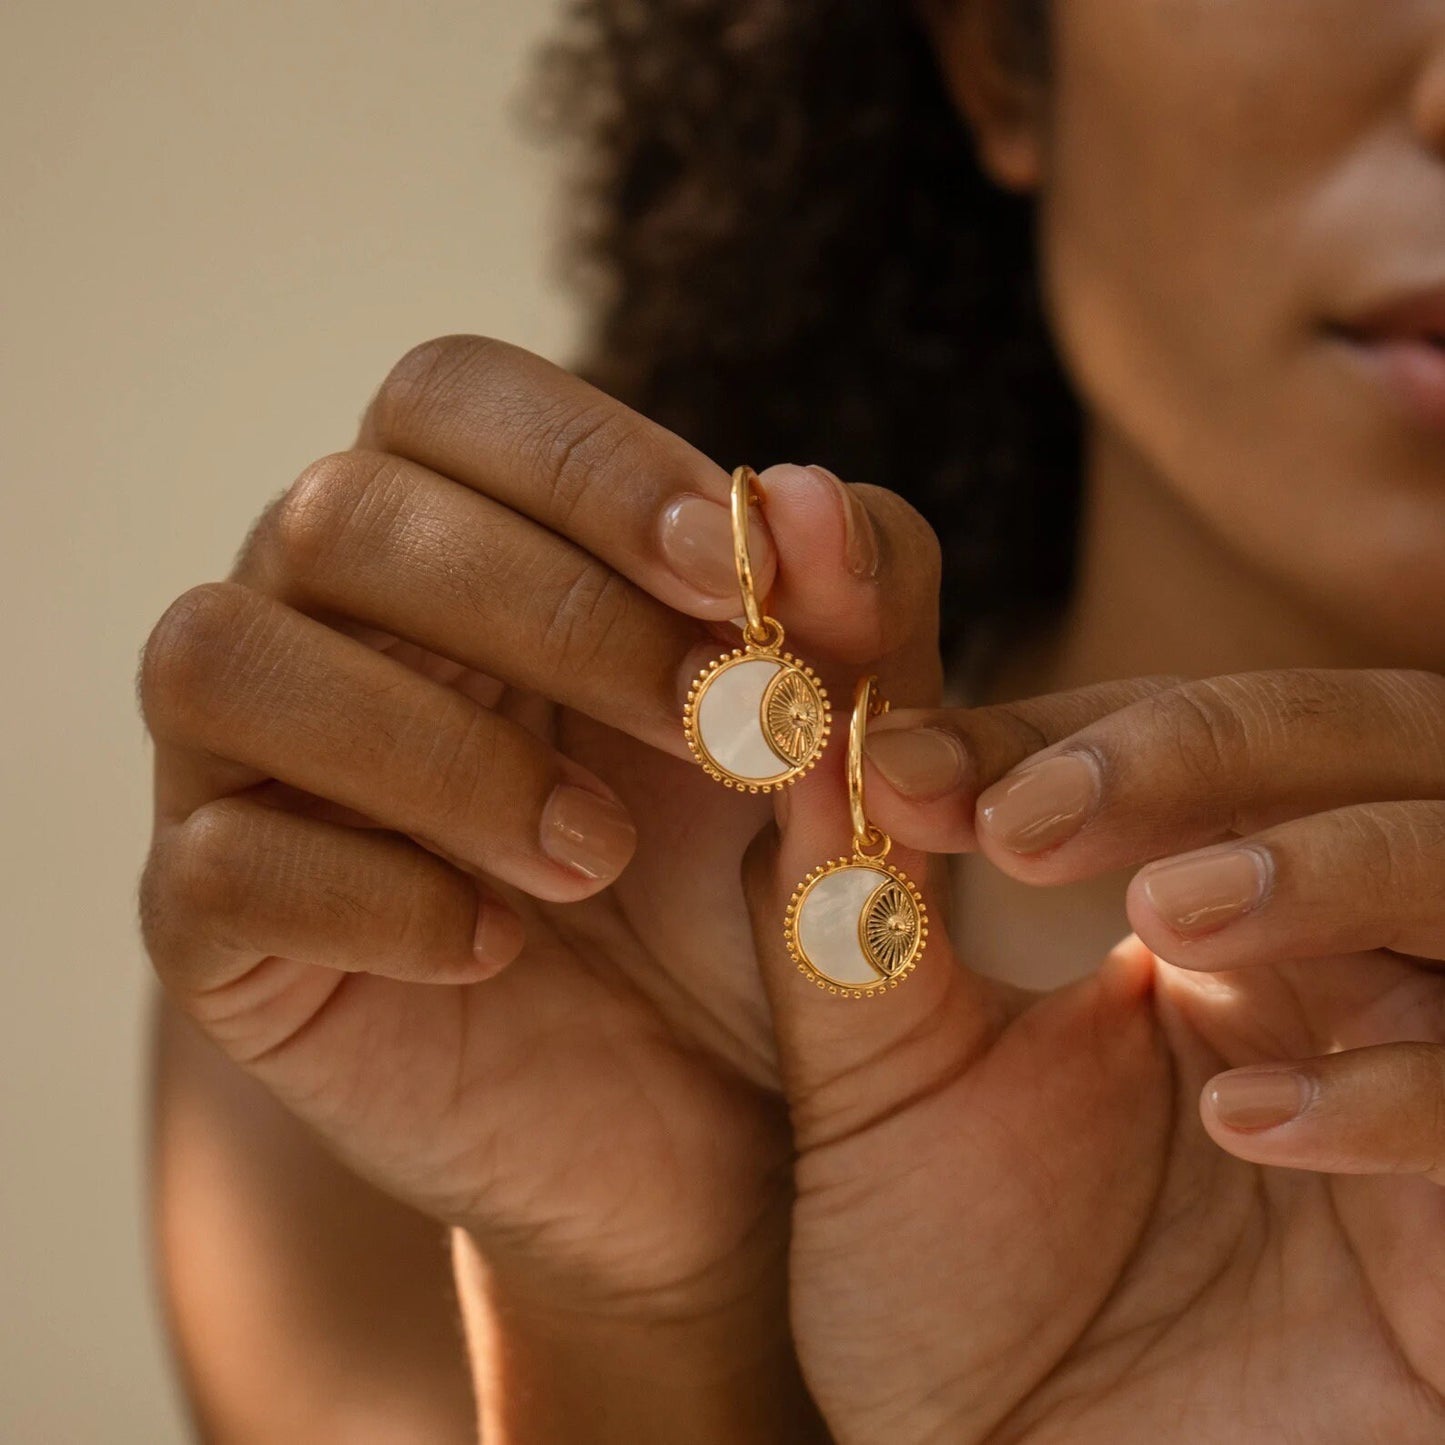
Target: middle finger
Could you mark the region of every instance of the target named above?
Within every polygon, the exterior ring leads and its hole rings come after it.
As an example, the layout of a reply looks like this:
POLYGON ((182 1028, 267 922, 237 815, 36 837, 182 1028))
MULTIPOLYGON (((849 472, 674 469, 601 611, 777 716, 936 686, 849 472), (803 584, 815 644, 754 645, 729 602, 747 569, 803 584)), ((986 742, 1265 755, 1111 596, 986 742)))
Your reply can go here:
POLYGON ((1299 670, 1248 674, 1188 683, 1135 703, 1030 758, 979 796, 976 816, 980 845, 994 862, 1016 877, 1044 885, 1069 882, 1261 829, 1294 817, 1355 804, 1445 797, 1445 679, 1421 672, 1299 670))
POLYGON ((578 546, 495 501, 403 458, 353 450, 325 458, 310 467, 263 521, 238 569, 240 579, 307 613, 365 623, 525 691, 532 691, 679 756, 687 754, 678 718, 680 689, 707 637, 702 624, 678 614, 578 546))

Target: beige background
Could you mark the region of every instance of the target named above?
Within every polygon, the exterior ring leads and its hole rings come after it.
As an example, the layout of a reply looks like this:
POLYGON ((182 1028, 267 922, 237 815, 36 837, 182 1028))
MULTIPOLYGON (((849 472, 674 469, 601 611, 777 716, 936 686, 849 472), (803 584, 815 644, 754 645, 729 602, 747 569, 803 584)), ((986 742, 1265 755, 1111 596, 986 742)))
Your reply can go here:
POLYGON ((146 975, 133 927, 133 887, 144 847, 147 755, 131 692, 137 652, 155 615, 186 585, 221 574, 255 512, 313 457, 345 444, 371 389, 408 344, 448 330, 488 331, 564 358, 573 332, 567 301, 549 283, 551 159, 523 137, 511 106, 531 43, 555 12, 555 0, 80 0, 10 0, 1 8, 0 259, 0 640, 7 679, 0 765, 0 888, 4 981, 0 1010, 0 1434, 6 1445, 160 1445, 183 1438, 146 1289, 141 1176, 146 975))

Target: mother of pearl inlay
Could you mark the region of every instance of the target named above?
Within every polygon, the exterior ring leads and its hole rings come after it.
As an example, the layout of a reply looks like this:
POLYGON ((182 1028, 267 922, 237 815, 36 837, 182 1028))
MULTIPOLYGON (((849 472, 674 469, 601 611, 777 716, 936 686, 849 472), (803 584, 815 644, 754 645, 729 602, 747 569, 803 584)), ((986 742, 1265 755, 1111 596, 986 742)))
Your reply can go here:
POLYGON ((756 784, 776 782, 794 771, 794 765, 776 753, 763 731, 762 696, 775 675, 787 665, 774 658, 746 657, 722 668, 709 678, 698 700, 696 725, 699 741, 717 767, 737 777, 756 784))
POLYGON ((817 972, 834 983, 850 987, 872 987, 885 977, 865 955, 860 941, 859 922, 869 899, 878 888, 891 880, 891 875, 879 867, 849 866, 821 876, 809 889, 799 905, 795 932, 798 948, 817 972))

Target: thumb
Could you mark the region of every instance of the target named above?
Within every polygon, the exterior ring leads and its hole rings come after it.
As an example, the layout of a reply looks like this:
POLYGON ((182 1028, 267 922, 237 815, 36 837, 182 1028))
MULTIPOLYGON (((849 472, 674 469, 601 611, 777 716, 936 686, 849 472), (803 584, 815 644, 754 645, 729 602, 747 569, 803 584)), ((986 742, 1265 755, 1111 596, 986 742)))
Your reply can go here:
POLYGON ((846 484, 821 466, 777 465, 759 474, 766 520, 777 562, 769 604, 799 646, 844 664, 870 664, 898 705, 923 706, 937 702, 941 681, 938 636, 940 549, 935 533, 919 513, 898 494, 873 486, 846 484))
POLYGON ((955 1076, 983 1051, 1007 1019, 1006 991, 959 966, 942 925, 945 905, 939 877, 929 877, 926 855, 898 848, 878 863, 854 859, 842 747, 779 802, 780 827, 761 833, 744 861, 744 881, 762 974, 773 1017, 782 1083, 792 1109, 800 1149, 867 1127, 955 1076), (900 888, 917 887, 924 935, 915 961, 901 978, 860 973, 858 930, 861 909, 878 886, 901 876, 900 888), (803 907, 817 906, 822 923, 803 939, 818 966, 834 971, 841 984, 810 968, 789 950, 799 942, 797 894, 815 878, 803 907), (815 871, 831 863, 836 866, 820 884, 815 871))

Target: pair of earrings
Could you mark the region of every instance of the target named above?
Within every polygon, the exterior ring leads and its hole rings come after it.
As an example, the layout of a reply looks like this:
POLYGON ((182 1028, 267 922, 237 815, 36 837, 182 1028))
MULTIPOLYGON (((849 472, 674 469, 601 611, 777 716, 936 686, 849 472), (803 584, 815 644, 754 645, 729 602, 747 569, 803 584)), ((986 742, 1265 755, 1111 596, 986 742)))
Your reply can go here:
MULTIPOLYGON (((814 670, 783 648, 784 630, 759 604, 747 545, 749 505, 761 501, 756 473, 745 465, 733 473, 731 496, 733 544, 743 611, 742 646, 714 660, 695 678, 684 708, 684 727, 690 749, 701 766, 723 785, 753 794, 769 793, 790 785, 817 765, 831 735, 831 713, 826 690, 814 670)), ((794 892, 784 917, 785 944, 800 972, 825 991, 838 996, 873 997, 896 985, 917 965, 927 943, 927 915, 918 889, 903 871, 886 862, 892 839, 867 820, 863 788, 863 746, 868 721, 889 708, 878 695, 875 677, 858 682, 849 729, 847 775, 853 834, 853 854, 828 861, 811 871, 794 892)))

